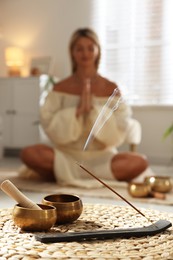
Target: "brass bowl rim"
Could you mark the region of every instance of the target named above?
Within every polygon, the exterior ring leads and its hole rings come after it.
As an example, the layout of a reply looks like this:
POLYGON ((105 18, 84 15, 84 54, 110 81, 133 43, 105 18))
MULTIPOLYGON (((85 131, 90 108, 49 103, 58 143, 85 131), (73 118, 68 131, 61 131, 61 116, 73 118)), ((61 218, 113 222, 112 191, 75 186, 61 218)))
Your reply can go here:
POLYGON ((129 182, 128 185, 129 187, 133 185, 140 186, 145 186, 143 187, 147 186, 151 186, 147 183, 141 182, 129 182))
POLYGON ((81 198, 77 195, 73 194, 61 193, 54 193, 56 194, 52 194, 46 195, 43 199, 43 201, 50 203, 54 203, 57 204, 55 203, 62 205, 67 205, 75 203, 82 202, 81 198), (69 196, 75 199, 76 200, 66 201, 55 201, 48 199, 52 197, 57 197, 56 196, 68 197, 69 196))
MULTIPOLYGON (((41 203, 37 203, 38 206, 40 206, 43 211, 48 210, 56 210, 56 207, 52 205, 47 205, 42 203, 41 205, 41 203), (42 209, 42 206, 46 208, 44 208, 42 209)), ((16 204, 15 203, 14 208, 18 208, 24 210, 26 210, 31 211, 29 210, 34 211, 39 211, 40 213, 40 209, 27 208, 20 205, 20 204, 16 204)))
POLYGON ((155 176, 153 175, 151 176, 147 176, 146 175, 145 180, 152 178, 153 178, 157 180, 158 179, 159 179, 163 180, 161 179, 166 180, 166 179, 169 180, 171 179, 171 176, 164 176, 160 175, 162 176, 156 175, 155 176))

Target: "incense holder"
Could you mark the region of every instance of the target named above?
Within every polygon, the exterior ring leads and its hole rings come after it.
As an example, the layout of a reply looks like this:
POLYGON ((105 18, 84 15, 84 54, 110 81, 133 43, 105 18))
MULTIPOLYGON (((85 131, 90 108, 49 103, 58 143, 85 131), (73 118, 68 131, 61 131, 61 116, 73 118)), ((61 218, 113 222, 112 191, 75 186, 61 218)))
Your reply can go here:
POLYGON ((145 183, 142 183, 132 182, 128 184, 128 191, 131 196, 134 197, 140 198, 141 197, 145 197, 149 196, 149 195, 151 192, 151 186, 149 184, 145 183))
POLYGON ((150 185, 153 191, 164 193, 170 192, 172 188, 171 178, 167 176, 150 176, 145 178, 144 182, 150 185))
POLYGON ((57 219, 56 224, 63 224, 70 223, 78 219, 80 216, 83 210, 83 206, 82 201, 78 196, 69 194, 51 194, 53 195, 49 195, 43 198, 42 203, 50 206, 54 206, 56 208, 57 214, 57 219))
POLYGON ((38 204, 38 206, 43 210, 28 208, 23 207, 18 204, 16 204, 13 209, 13 220, 15 224, 16 225, 23 230, 28 231, 45 231, 50 229, 56 222, 57 216, 55 207, 41 204, 38 204))

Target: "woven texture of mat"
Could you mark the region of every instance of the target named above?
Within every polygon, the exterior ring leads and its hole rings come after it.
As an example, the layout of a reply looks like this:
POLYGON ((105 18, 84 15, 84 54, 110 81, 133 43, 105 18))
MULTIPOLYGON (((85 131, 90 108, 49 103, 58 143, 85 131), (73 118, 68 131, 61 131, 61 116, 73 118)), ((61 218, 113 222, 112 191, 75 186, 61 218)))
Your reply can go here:
MULTIPOLYGON (((19 228, 14 225, 12 218, 12 209, 0 209, 0 259, 21 259, 25 260, 40 259, 101 259, 99 260, 110 259, 118 260, 123 259, 130 260, 135 259, 143 259, 147 260, 158 259, 173 259, 173 229, 172 227, 162 233, 152 236, 137 238, 93 241, 77 242, 66 242, 46 244, 36 241, 33 233, 28 233, 22 232, 19 228)), ((49 232, 67 232, 93 230, 106 229, 110 229, 148 226, 149 224, 146 219, 137 213, 132 208, 112 205, 84 204, 84 209, 80 218, 72 224, 57 226, 53 227, 49 232)), ((157 221, 159 219, 166 219, 173 222, 173 213, 162 213, 154 210, 140 209, 144 214, 153 221, 157 221)))
MULTIPOLYGON (((97 188, 93 188, 87 189, 89 188, 84 188, 65 186, 67 187, 58 186, 58 184, 54 183, 45 182, 38 180, 23 179, 19 177, 17 173, 13 172, 5 172, 4 174, 0 174, 0 182, 1 182, 6 179, 8 179, 12 181, 20 190, 25 191, 40 192, 49 194, 56 193, 66 193, 75 194, 79 196, 88 197, 101 198, 105 198, 117 200, 121 199, 112 192, 106 188, 105 187, 97 188)), ((154 198, 134 198, 129 195, 127 188, 127 184, 128 183, 115 181, 113 188, 114 189, 120 194, 128 200, 130 201, 146 203, 169 205, 173 205, 173 189, 170 193, 166 194, 166 199, 163 200, 154 198)))

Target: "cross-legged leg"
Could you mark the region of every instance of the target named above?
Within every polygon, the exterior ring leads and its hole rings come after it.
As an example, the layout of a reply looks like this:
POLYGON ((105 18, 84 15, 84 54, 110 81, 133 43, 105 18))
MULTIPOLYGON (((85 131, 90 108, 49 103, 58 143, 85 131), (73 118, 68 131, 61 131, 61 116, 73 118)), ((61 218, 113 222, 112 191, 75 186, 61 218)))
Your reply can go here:
POLYGON ((37 172, 44 180, 53 181, 55 180, 54 172, 53 170, 54 154, 54 150, 50 147, 46 145, 42 144, 38 144, 38 145, 29 146, 25 148, 21 151, 20 156, 21 160, 30 168, 37 172))
POLYGON ((124 152, 120 153, 119 153, 113 157, 111 166, 112 168, 112 172, 115 178, 120 181, 130 181, 134 178, 138 176, 144 171, 147 169, 148 165, 147 159, 143 156, 133 152, 128 152, 122 153, 124 152))

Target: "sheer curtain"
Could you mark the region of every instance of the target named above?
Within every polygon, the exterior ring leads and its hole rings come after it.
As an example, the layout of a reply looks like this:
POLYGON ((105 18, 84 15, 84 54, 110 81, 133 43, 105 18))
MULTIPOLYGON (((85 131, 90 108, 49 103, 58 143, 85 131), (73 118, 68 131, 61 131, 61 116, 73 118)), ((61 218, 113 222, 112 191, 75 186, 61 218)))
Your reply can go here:
POLYGON ((173 0, 94 0, 92 3, 92 25, 98 34, 102 45, 102 57, 100 67, 100 73, 118 83, 123 93, 130 104, 146 105, 150 104, 173 105, 173 31, 172 27, 173 21, 173 0))

